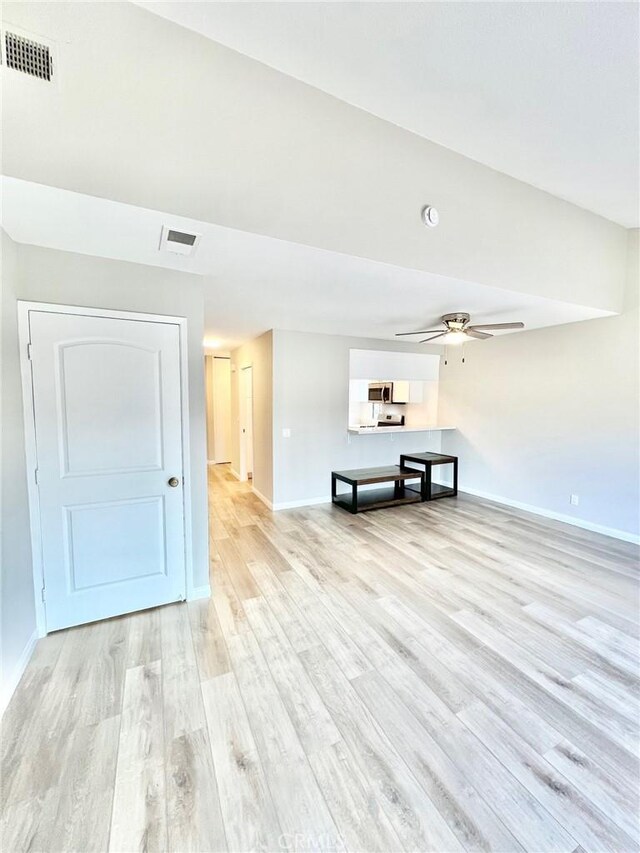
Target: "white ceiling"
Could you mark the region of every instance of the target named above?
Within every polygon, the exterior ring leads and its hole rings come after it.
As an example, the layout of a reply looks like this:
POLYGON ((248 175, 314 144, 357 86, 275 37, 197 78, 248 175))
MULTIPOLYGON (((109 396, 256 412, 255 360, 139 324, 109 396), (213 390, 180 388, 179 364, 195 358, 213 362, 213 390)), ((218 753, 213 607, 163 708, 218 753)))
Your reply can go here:
POLYGON ((462 154, 631 228, 639 225, 639 5, 634 2, 202 2, 141 2, 137 4, 344 100, 462 154))
POLYGON ((2 179, 2 226, 16 242, 190 272, 204 276, 206 338, 216 339, 222 348, 232 347, 271 328, 391 339, 395 332, 434 326, 443 314, 457 310, 471 312, 474 322, 503 322, 522 320, 528 329, 606 316, 609 312, 434 275, 271 238, 78 193, 6 177, 2 179), (187 258, 158 251, 162 225, 203 234, 195 256, 187 258))

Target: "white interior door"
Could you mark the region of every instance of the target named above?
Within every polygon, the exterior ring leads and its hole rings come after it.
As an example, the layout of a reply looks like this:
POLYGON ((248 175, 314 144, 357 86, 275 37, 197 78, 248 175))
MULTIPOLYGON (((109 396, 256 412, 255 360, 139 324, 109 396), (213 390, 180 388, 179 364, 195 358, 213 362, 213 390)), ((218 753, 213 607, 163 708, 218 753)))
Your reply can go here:
POLYGON ((175 324, 35 311, 29 312, 37 465, 37 475, 47 631, 55 630, 185 598, 185 572, 180 355, 179 327, 175 324))
POLYGON ((240 393, 240 418, 241 440, 241 466, 243 470, 240 472, 243 479, 252 478, 253 474, 253 390, 252 367, 246 367, 241 370, 240 393))
POLYGON ((230 360, 227 358, 213 357, 213 412, 214 434, 214 458, 217 463, 229 462, 231 458, 231 381, 230 360))

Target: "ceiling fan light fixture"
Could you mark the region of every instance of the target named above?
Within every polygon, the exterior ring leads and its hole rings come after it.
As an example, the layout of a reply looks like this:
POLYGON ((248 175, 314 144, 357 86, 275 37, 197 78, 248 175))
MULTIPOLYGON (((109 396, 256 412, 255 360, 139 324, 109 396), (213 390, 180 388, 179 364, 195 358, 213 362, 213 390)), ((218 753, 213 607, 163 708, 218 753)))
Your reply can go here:
POLYGON ((452 330, 445 335, 445 339, 444 343, 447 345, 451 344, 455 345, 459 345, 464 343, 469 340, 468 336, 461 330, 452 330))

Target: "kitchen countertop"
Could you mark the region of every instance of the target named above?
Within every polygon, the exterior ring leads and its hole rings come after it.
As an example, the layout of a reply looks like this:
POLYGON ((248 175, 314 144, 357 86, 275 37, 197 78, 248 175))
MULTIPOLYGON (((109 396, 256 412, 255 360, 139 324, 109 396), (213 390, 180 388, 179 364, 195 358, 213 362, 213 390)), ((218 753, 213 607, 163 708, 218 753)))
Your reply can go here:
POLYGON ((451 430, 456 428, 452 426, 428 425, 418 427, 398 426, 385 426, 381 427, 373 426, 366 426, 362 427, 354 425, 348 427, 349 434, 372 434, 406 432, 425 432, 451 430))

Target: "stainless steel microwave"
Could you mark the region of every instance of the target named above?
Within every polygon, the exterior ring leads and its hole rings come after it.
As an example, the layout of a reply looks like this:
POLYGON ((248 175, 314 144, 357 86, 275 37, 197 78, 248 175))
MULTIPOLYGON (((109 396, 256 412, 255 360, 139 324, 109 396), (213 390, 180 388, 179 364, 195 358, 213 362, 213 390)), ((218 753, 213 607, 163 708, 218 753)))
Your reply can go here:
POLYGON ((393 394, 393 383, 389 382, 384 382, 380 383, 370 383, 368 387, 368 401, 373 402, 387 403, 391 402, 393 394))

